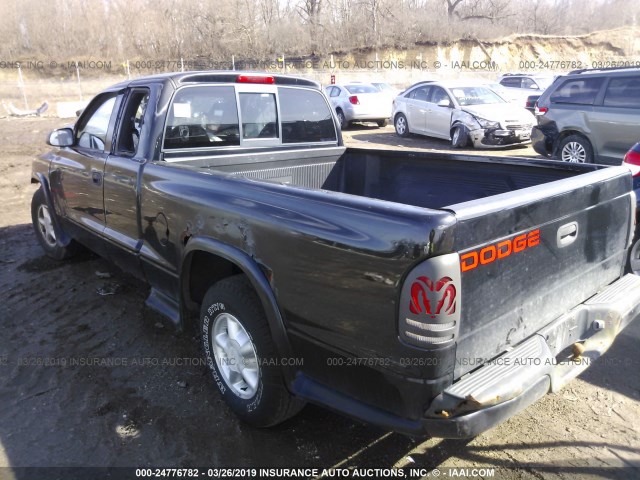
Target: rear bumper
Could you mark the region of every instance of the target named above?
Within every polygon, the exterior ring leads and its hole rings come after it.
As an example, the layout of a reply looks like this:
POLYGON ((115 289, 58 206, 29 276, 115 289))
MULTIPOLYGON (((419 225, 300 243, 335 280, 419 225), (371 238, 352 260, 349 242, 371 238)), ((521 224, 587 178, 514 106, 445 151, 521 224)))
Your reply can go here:
POLYGON ((553 153, 555 141, 558 137, 557 129, 550 128, 542 129, 538 126, 533 126, 531 136, 532 147, 537 153, 546 157, 550 157, 553 153))
POLYGON ((472 437, 502 422, 536 401, 550 391, 557 391, 582 372, 596 359, 608 350, 617 335, 632 321, 640 315, 640 276, 626 275, 595 296, 545 327, 510 351, 496 358, 446 389, 431 404, 422 423, 425 432, 433 436, 449 438, 465 438, 472 437))
POLYGON ((348 121, 373 121, 389 119, 391 117, 392 111, 391 107, 383 109, 382 108, 366 109, 361 106, 347 106, 344 110, 345 116, 348 121))

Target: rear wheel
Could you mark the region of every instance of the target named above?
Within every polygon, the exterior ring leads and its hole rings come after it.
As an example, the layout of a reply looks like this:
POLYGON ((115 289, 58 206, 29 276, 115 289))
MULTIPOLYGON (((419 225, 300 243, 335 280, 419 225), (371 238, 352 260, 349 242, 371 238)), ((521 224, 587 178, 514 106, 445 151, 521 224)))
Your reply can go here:
POLYGON ((561 141, 558 149, 559 155, 559 159, 566 162, 577 163, 592 163, 594 159, 593 149, 588 140, 580 135, 569 135, 561 141))
POLYGON ((395 130, 397 134, 402 137, 407 137, 409 134, 409 129, 407 120, 404 114, 400 113, 395 117, 394 124, 395 130))
POLYGON ((78 251, 78 245, 72 240, 68 245, 64 246, 60 245, 55 228, 54 220, 55 212, 51 211, 48 206, 41 186, 33 195, 31 207, 32 222, 36 236, 42 248, 48 256, 57 260, 62 260, 72 256, 78 251))
POLYGON ((467 146, 469 142, 469 136, 467 128, 461 125, 457 125, 459 126, 454 127, 451 137, 451 144, 453 148, 463 148, 467 146))
POLYGON ((388 122, 387 119, 381 119, 383 120, 379 120, 375 123, 377 123, 378 127, 382 128, 387 126, 388 122))
POLYGON ((627 272, 634 273, 632 274, 640 275, 640 239, 637 235, 629 252, 629 255, 627 261, 627 272))
POLYGON ((347 129, 349 125, 343 112, 340 108, 337 111, 337 116, 341 129, 347 129))
POLYGON ((245 275, 237 275, 217 282, 206 292, 201 309, 201 329, 204 351, 216 385, 224 399, 237 416, 255 427, 268 427, 282 422, 294 415, 304 406, 304 402, 292 396, 285 386, 284 379, 262 305, 245 275))

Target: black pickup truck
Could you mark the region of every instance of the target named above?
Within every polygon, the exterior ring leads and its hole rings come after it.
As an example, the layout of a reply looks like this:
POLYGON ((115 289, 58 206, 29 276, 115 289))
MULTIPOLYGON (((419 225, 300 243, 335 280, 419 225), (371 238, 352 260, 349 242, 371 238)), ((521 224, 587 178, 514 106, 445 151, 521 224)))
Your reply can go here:
POLYGON ((32 201, 33 227, 44 250, 53 258, 66 259, 82 244, 151 284, 148 304, 181 328, 198 321, 204 350, 215 384, 233 411, 255 426, 272 426, 290 417, 309 401, 365 421, 410 434, 457 438, 473 436, 503 421, 551 391, 559 389, 608 349, 617 334, 640 313, 640 277, 624 274, 626 253, 632 239, 635 208, 631 174, 626 168, 532 160, 345 148, 330 105, 316 83, 294 77, 232 72, 192 72, 142 78, 113 86, 95 97, 72 127, 51 132, 48 143, 56 148, 34 161, 32 181, 41 184, 32 201))

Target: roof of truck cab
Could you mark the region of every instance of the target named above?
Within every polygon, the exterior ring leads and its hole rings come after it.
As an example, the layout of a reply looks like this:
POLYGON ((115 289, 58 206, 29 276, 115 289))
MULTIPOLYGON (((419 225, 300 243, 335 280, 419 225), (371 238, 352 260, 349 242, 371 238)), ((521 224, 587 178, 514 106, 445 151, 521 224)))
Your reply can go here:
POLYGON ((237 80, 240 75, 264 77, 273 77, 275 81, 275 85, 288 85, 305 86, 313 88, 320 89, 320 84, 315 81, 301 77, 279 74, 274 74, 263 72, 237 71, 189 71, 185 72, 178 72, 158 74, 145 76, 119 83, 108 88, 107 90, 116 90, 131 87, 148 85, 150 83, 164 83, 169 82, 176 88, 185 84, 210 83, 238 83, 237 80))

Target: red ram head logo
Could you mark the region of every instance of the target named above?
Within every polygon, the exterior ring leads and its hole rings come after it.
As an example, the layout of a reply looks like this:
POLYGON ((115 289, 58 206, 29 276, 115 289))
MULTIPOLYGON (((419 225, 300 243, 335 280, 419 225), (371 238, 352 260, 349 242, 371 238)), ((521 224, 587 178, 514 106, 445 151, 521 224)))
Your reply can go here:
POLYGON ((409 310, 416 315, 423 313, 429 315, 433 318, 437 315, 443 314, 450 315, 455 313, 456 305, 456 289, 452 279, 449 277, 442 277, 435 283, 429 278, 425 276, 419 276, 413 283, 411 287, 411 300, 409 310))

